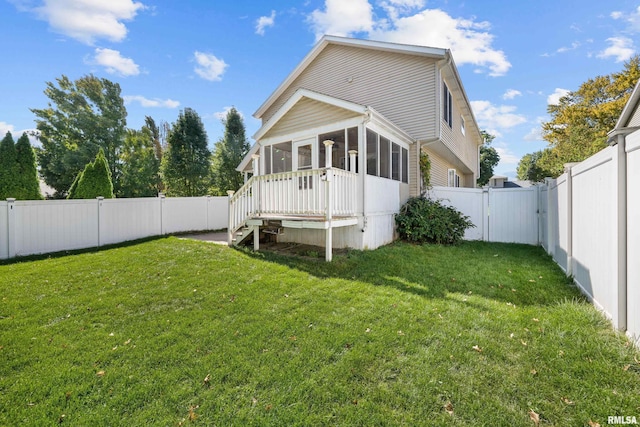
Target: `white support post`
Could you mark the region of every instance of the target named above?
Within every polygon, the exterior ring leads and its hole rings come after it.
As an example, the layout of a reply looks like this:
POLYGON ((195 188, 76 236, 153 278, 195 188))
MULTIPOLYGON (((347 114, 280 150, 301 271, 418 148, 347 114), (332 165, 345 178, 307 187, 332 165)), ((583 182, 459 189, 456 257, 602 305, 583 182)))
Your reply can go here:
POLYGON ((96 198, 97 202, 97 220, 98 218, 97 225, 98 230, 97 233, 97 246, 100 247, 102 246, 101 238, 102 218, 102 211, 102 207, 104 198, 103 196, 99 196, 96 198))
POLYGON ((623 331, 627 330, 627 256, 627 237, 628 233, 627 226, 627 165, 626 138, 624 134, 619 134, 617 137, 618 141, 616 149, 617 163, 617 243, 617 261, 618 293, 617 310, 618 318, 613 320, 617 323, 618 330, 623 331))
POLYGON ((332 178, 332 147, 335 141, 326 140, 322 142, 325 146, 325 159, 326 175, 325 179, 326 197, 325 201, 326 203, 326 214, 325 219, 327 223, 327 226, 325 234, 325 260, 329 263, 332 259, 332 213, 333 209, 332 178))
POLYGON ((232 232, 234 220, 234 210, 231 203, 231 199, 235 192, 231 190, 227 190, 228 200, 228 230, 227 228, 228 234, 228 246, 232 246, 233 242, 233 232, 232 232))
POLYGON ((546 223, 546 227, 547 237, 546 235, 547 243, 547 253, 552 256, 555 252, 555 238, 553 235, 552 223, 553 223, 551 204, 551 188, 552 182, 554 182, 552 178, 545 178, 545 184, 547 188, 547 200, 546 223))
POLYGON ((165 194, 163 193, 159 193, 158 196, 160 204, 160 234, 163 235, 165 234, 165 217, 164 213, 165 205, 165 194))
POLYGON ((572 254, 573 238, 573 229, 572 231, 573 223, 573 214, 572 203, 573 199, 572 188, 572 169, 573 164, 565 164, 565 171, 567 174, 567 182, 566 180, 567 188, 567 235, 567 265, 566 272, 567 276, 571 276, 573 273, 573 258, 572 254))
POLYGON ((354 173, 356 172, 356 160, 358 152, 357 150, 350 150, 348 151, 349 157, 349 170, 354 173))
POLYGON ((260 227, 258 226, 253 226, 253 250, 255 251, 259 251, 259 245, 260 227))
POLYGON ((8 259, 15 258, 17 251, 16 247, 15 228, 16 221, 15 218, 16 213, 15 204, 16 198, 7 198, 7 203, 8 233, 7 237, 8 241, 8 259))
POLYGON ((259 174, 259 154, 254 154, 250 157, 252 158, 253 170, 253 176, 258 176, 259 174))

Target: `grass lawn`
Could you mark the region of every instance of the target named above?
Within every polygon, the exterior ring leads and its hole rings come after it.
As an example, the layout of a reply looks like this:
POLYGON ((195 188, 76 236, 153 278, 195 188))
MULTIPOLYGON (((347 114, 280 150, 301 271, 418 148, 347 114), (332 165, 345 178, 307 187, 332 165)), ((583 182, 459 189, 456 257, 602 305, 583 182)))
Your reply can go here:
POLYGON ((334 263, 262 253, 253 254, 205 243, 170 237, 101 251, 0 265, 0 425, 153 425, 166 426, 295 425, 572 426, 607 425, 607 416, 640 416, 640 354, 582 297, 541 249, 528 246, 468 242, 456 247, 419 246, 397 243, 374 251, 349 253, 336 258, 334 263))

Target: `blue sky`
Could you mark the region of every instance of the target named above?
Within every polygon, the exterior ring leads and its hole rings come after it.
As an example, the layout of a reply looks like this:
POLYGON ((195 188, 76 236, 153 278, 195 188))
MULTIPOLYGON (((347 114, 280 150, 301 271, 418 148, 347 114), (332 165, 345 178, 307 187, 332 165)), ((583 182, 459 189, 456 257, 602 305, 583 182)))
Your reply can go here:
POLYGON ((248 136, 255 134, 261 124, 251 115, 302 59, 323 33, 423 45, 451 49, 480 127, 498 136, 493 143, 503 158, 494 172, 513 177, 520 156, 547 146, 539 136, 540 123, 548 119, 547 105, 567 91, 577 89, 586 79, 622 70, 623 63, 637 52, 640 41, 640 1, 524 1, 486 0, 482 1, 370 0, 286 0, 263 2, 252 0, 215 1, 111 0, 0 0, 0 52, 4 53, 0 73, 0 134, 10 130, 15 136, 36 126, 30 108, 46 108, 45 83, 65 74, 73 80, 89 73, 120 83, 128 112, 127 126, 140 129, 145 115, 174 123, 181 108, 195 108, 206 126, 211 147, 224 134, 221 118, 232 105, 243 114, 248 136))

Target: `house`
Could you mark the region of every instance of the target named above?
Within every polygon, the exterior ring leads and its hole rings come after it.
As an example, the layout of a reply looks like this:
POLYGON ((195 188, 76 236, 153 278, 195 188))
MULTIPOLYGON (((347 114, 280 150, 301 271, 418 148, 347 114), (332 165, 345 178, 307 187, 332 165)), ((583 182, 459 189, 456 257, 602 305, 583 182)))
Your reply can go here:
POLYGON ((229 242, 238 230, 243 230, 240 240, 250 234, 254 235, 254 247, 258 246, 260 233, 273 233, 279 241, 306 243, 326 247, 326 260, 331 260, 331 247, 348 247, 356 249, 372 249, 393 241, 395 233, 394 215, 409 197, 422 194, 422 180, 419 164, 420 151, 429 154, 431 166, 430 185, 473 187, 478 176, 479 148, 483 141, 450 51, 445 49, 330 36, 324 36, 257 110, 253 115, 263 123, 253 138, 257 141, 237 169, 245 174, 246 184, 230 197, 229 242))
POLYGON ((495 189, 504 188, 526 188, 530 187, 534 184, 529 181, 521 180, 509 181, 509 178, 506 176, 497 175, 493 175, 490 179, 487 185, 491 188, 495 189))

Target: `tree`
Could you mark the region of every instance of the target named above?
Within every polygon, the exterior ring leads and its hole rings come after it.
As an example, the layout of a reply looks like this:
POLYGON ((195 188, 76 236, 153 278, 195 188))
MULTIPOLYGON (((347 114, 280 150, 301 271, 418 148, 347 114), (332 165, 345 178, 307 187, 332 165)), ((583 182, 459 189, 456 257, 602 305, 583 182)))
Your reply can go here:
POLYGON ((38 200, 43 198, 41 193, 36 161, 36 157, 32 146, 26 133, 23 133, 15 145, 16 157, 16 170, 17 190, 15 198, 23 200, 38 200))
POLYGON ((196 196, 205 195, 210 182, 210 158, 211 154, 207 147, 208 143, 206 132, 199 116, 193 109, 188 108, 180 112, 177 122, 173 126, 168 138, 168 147, 163 156, 161 168, 162 175, 167 189, 167 194, 173 196, 196 196))
POLYGON ((55 189, 57 197, 64 196, 78 174, 96 155, 102 147, 116 191, 119 191, 121 172, 120 151, 124 142, 127 115, 119 85, 106 79, 101 79, 91 75, 85 76, 73 82, 64 75, 56 80, 58 86, 48 81, 44 92, 50 101, 47 108, 30 110, 37 116, 36 125, 40 133, 42 148, 38 154, 42 175, 46 183, 55 189))
POLYGON ((480 148, 480 173, 476 183, 481 187, 488 183, 493 174, 494 168, 500 162, 500 157, 496 149, 490 146, 491 142, 495 139, 495 136, 490 134, 482 129, 481 133, 485 142, 480 148))
POLYGON ((159 175, 160 162, 156 156, 156 147, 152 131, 146 125, 140 131, 134 130, 128 130, 125 139, 121 156, 122 164, 122 174, 120 194, 121 197, 143 197, 156 196, 160 190, 160 173, 159 175))
POLYGON ((17 198, 17 184, 16 179, 17 173, 16 150, 13 138, 10 132, 7 132, 0 143, 0 200, 4 200, 8 198, 17 198))
POLYGON ((101 196, 105 198, 114 198, 113 186, 107 161, 103 150, 101 147, 94 161, 87 164, 82 172, 75 179, 69 191, 68 199, 91 199, 101 196))
POLYGON ((542 182, 544 178, 552 176, 554 173, 548 170, 543 167, 544 159, 548 159, 551 155, 551 151, 547 147, 547 149, 524 155, 519 162, 517 169, 517 178, 520 180, 524 180, 534 182, 542 182))
POLYGON ((250 145, 245 134, 245 128, 243 120, 239 113, 235 108, 231 108, 227 113, 226 117, 223 121, 225 128, 224 137, 216 143, 213 154, 212 163, 212 194, 217 195, 225 195, 228 190, 236 191, 243 185, 244 181, 242 173, 238 172, 236 168, 250 149, 250 145))
POLYGON ((537 161, 543 162, 542 168, 550 172, 553 176, 557 176, 563 172, 565 163, 582 161, 599 151, 606 146, 608 132, 613 129, 633 89, 640 78, 640 56, 635 56, 625 63, 622 71, 605 76, 600 76, 588 80, 581 85, 577 91, 571 92, 561 98, 557 105, 549 105, 547 109, 552 118, 542 125, 543 137, 548 143, 550 152, 544 152, 537 161))

